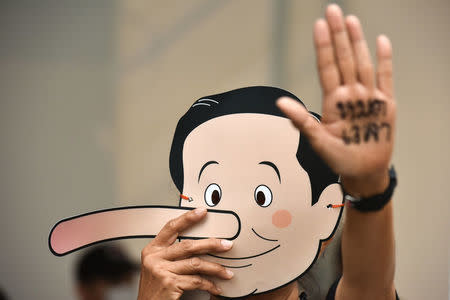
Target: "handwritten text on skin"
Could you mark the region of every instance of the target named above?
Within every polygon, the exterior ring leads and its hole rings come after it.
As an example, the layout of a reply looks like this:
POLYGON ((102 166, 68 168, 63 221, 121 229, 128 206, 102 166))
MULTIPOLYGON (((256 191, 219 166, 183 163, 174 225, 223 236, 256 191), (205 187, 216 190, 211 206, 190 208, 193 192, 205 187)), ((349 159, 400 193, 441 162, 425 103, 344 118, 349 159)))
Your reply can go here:
POLYGON ((342 136, 344 143, 349 144, 353 143, 358 145, 362 142, 366 143, 372 141, 379 142, 382 137, 383 132, 385 131, 386 140, 390 140, 391 130, 390 124, 386 122, 379 122, 378 119, 383 116, 386 116, 387 106, 384 101, 377 99, 369 99, 368 101, 358 100, 354 101, 340 102, 336 104, 341 120, 349 120, 353 122, 353 125, 348 129, 343 129, 342 136), (363 121, 361 122, 355 123, 358 121, 363 121))

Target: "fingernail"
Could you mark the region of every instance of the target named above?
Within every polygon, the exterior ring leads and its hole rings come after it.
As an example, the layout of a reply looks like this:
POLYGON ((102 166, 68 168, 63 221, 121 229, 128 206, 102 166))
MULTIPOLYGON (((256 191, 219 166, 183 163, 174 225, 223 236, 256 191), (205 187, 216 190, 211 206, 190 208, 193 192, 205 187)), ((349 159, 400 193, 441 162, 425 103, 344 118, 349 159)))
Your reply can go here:
POLYGON ((226 273, 228 278, 232 278, 234 275, 234 273, 230 270, 226 269, 226 273))
POLYGON ((218 287, 216 287, 216 290, 218 294, 221 294, 222 293, 222 289, 218 287))
POLYGON ((196 208, 194 211, 196 215, 204 215, 206 212, 207 211, 206 208, 200 207, 202 208, 196 208))
POLYGON ((233 244, 233 242, 228 240, 221 240, 221 243, 224 248, 227 249, 231 248, 231 247, 233 244))

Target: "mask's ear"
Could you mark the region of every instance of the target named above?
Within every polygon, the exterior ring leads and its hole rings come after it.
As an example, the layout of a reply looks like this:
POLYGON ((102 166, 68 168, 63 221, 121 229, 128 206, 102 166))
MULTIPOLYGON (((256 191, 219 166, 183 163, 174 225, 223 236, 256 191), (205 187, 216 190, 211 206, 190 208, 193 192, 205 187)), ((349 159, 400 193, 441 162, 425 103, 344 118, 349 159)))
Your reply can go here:
POLYGON ((315 217, 321 222, 318 222, 320 239, 324 240, 329 238, 336 226, 340 215, 340 213, 343 208, 327 208, 327 205, 332 204, 341 204, 343 200, 343 194, 339 183, 336 183, 328 185, 321 194, 317 203, 313 206, 315 217))

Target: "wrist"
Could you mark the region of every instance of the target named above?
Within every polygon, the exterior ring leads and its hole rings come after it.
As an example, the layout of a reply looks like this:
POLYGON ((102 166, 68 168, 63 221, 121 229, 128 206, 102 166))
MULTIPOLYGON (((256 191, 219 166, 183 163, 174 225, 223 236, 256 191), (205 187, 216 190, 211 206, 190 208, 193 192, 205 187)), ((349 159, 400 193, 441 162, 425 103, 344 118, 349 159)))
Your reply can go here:
POLYGON ((359 177, 341 177, 341 183, 345 191, 349 194, 353 196, 362 197, 370 197, 382 193, 386 190, 389 185, 390 180, 389 175, 387 167, 386 169, 376 173, 359 177))

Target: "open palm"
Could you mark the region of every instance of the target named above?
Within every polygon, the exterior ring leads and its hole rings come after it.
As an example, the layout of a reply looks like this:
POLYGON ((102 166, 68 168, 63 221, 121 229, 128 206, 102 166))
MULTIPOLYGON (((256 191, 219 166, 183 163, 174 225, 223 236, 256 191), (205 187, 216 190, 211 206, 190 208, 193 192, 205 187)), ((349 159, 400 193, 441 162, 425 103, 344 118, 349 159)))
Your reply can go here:
POLYGON ((323 93, 323 107, 321 124, 317 122, 299 103, 289 99, 280 99, 278 105, 300 131, 307 136, 314 148, 335 172, 341 175, 342 181, 348 190, 353 190, 352 185, 362 180, 366 182, 381 180, 386 184, 387 172, 393 151, 396 111, 393 95, 392 70, 392 48, 387 37, 379 36, 377 40, 377 63, 376 78, 368 47, 359 20, 353 16, 343 17, 342 12, 337 5, 329 5, 326 14, 326 20, 321 19, 316 22, 314 32, 318 71, 323 93))

